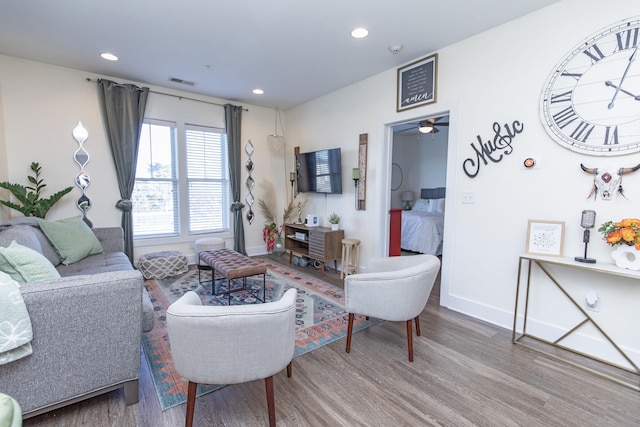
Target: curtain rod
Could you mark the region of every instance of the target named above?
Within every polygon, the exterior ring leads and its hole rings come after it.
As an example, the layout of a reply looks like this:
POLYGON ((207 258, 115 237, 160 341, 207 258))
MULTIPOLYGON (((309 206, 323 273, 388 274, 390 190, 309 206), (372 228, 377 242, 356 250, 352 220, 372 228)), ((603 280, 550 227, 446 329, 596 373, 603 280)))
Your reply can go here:
MULTIPOLYGON (((204 103, 219 106, 224 106, 225 104, 216 103, 214 102, 208 101, 182 96, 172 94, 156 91, 150 89, 149 92, 152 93, 177 98, 181 100, 184 99, 204 103)), ((85 78, 87 82, 97 82, 97 80, 89 78, 85 78)), ((116 83, 116 86, 124 87, 124 85, 116 83)), ((243 107, 243 111, 249 111, 248 109, 243 107)))

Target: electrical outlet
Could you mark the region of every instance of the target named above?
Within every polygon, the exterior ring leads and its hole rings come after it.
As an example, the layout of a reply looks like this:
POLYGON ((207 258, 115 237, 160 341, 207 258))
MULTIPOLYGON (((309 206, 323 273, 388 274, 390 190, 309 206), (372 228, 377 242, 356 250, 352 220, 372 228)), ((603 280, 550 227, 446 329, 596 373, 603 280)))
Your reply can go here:
POLYGON ((598 312, 599 312, 600 306, 600 300, 598 294, 595 292, 588 292, 585 298, 585 309, 589 311, 598 312))
POLYGON ((474 204, 475 202, 475 193, 473 192, 463 192, 461 198, 461 202, 464 204, 474 204))

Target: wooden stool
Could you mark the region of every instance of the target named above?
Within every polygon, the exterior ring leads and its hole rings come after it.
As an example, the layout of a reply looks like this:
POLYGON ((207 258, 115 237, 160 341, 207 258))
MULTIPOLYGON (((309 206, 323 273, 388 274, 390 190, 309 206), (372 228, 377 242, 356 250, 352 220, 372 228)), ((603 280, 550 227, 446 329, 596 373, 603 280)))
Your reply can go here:
POLYGON ((341 279, 343 279, 346 275, 359 272, 360 246, 360 240, 356 239, 342 239, 342 249, 341 272, 341 279))

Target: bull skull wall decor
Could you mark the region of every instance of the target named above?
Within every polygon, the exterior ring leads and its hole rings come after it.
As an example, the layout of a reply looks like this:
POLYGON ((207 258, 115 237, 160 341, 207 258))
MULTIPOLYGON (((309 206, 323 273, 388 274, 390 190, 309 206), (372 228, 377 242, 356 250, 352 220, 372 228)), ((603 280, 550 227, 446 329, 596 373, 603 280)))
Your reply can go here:
POLYGON ((590 198, 592 194, 595 200, 600 192, 601 198, 606 201, 612 200, 614 194, 617 192, 626 198, 623 191, 622 182, 622 175, 631 173, 640 169, 640 164, 629 168, 620 168, 616 171, 614 168, 604 168, 601 170, 597 168, 589 168, 580 163, 582 170, 594 176, 594 180, 592 190, 587 198, 590 198))

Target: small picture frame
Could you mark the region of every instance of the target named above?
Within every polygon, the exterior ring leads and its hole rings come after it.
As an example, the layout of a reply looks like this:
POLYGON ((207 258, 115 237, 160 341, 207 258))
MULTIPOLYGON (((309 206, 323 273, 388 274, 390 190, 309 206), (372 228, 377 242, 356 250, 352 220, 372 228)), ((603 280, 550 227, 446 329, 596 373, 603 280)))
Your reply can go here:
POLYGON ((436 102, 437 98, 437 66, 438 54, 431 55, 397 69, 397 112, 436 102))
POLYGON ((562 257, 563 255, 563 247, 565 222, 561 221, 529 220, 528 225, 526 249, 527 254, 562 257))

